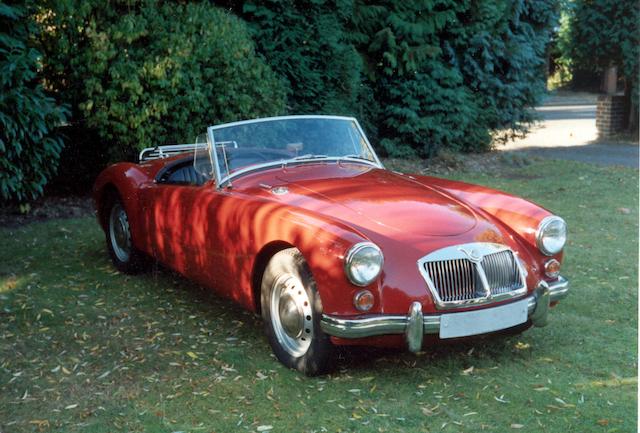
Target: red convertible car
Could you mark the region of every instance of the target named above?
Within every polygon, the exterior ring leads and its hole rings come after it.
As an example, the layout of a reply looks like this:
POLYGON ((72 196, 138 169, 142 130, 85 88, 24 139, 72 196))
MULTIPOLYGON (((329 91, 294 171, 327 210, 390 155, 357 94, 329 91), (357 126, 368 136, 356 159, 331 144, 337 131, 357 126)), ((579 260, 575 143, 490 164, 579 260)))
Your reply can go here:
POLYGON ((108 250, 115 266, 124 273, 138 272, 152 258, 264 317, 265 332, 275 354, 282 363, 310 375, 326 372, 331 366, 334 348, 340 345, 369 345, 404 348, 417 352, 442 340, 506 331, 518 333, 533 325, 545 326, 549 308, 568 293, 568 281, 559 274, 567 230, 563 219, 524 199, 476 185, 423 176, 398 173, 384 169, 356 119, 333 116, 288 116, 244 121, 210 127, 194 144, 156 147, 142 151, 139 163, 119 163, 106 168, 96 180, 94 191, 99 223, 105 231, 108 250))

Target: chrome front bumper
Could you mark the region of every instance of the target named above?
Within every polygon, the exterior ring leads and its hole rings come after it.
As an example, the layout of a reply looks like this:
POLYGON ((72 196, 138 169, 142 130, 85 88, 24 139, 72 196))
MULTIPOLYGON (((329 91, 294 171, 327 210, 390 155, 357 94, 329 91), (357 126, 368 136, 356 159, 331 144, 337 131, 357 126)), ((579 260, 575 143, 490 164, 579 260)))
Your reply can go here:
MULTIPOLYGON (((352 339, 384 335, 404 334, 410 351, 415 352, 421 350, 424 334, 439 334, 440 330, 441 317, 445 314, 456 314, 452 312, 432 315, 423 315, 421 304, 413 301, 406 316, 398 315, 380 315, 356 319, 344 319, 324 314, 321 320, 321 328, 327 334, 337 337, 352 339)), ((550 283, 540 282, 533 294, 528 297, 528 317, 535 326, 546 326, 547 318, 550 303, 562 300, 569 292, 569 281, 560 276, 557 281, 550 283)))

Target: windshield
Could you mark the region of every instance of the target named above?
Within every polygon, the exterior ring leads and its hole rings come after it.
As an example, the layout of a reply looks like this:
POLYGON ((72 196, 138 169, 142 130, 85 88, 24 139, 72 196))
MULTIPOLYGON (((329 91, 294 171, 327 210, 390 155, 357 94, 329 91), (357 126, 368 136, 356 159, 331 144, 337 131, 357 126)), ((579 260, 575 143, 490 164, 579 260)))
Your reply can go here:
POLYGON ((351 160, 380 165, 356 121, 348 118, 318 117, 287 117, 235 123, 228 126, 210 127, 210 138, 215 145, 218 180, 223 181, 235 174, 253 169, 280 164, 315 162, 323 160, 351 160))

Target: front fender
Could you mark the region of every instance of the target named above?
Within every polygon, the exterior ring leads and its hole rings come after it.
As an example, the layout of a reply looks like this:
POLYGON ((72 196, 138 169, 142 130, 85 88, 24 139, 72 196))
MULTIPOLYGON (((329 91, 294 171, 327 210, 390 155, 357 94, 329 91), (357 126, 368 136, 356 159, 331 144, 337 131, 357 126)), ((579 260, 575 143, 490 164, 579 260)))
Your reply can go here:
MULTIPOLYGON (((344 223, 322 214, 295 206, 261 199, 254 196, 235 193, 227 197, 216 210, 217 229, 218 233, 216 238, 225 240, 228 253, 224 255, 225 269, 232 269, 227 279, 239 279, 240 291, 231 295, 248 309, 254 310, 259 303, 259 293, 260 269, 266 265, 274 245, 283 248, 289 245, 296 247, 303 255, 313 275, 323 303, 323 310, 330 314, 354 314, 355 310, 352 301, 354 293, 361 288, 349 282, 344 271, 344 257, 348 249, 356 243, 368 240, 366 236, 344 223)), ((371 284, 371 290, 378 290, 378 281, 371 284)))
POLYGON ((140 205, 140 189, 142 185, 150 181, 149 174, 137 164, 123 162, 115 164, 108 167, 99 174, 94 184, 93 191, 93 195, 98 221, 103 229, 106 230, 107 219, 106 208, 109 193, 115 190, 122 201, 128 216, 132 232, 132 238, 135 246, 139 249, 144 250, 143 245, 140 245, 140 240, 144 238, 144 227, 141 223, 143 220, 142 209, 140 205))

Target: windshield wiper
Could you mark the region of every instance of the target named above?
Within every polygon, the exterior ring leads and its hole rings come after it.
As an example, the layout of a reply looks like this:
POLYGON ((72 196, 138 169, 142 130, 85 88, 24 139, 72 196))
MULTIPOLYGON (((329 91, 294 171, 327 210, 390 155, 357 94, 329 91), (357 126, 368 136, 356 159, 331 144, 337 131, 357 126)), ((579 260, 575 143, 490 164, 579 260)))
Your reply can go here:
POLYGON ((342 159, 348 159, 346 158, 352 159, 356 159, 363 160, 367 161, 372 162, 371 159, 364 157, 360 155, 350 154, 352 155, 346 155, 339 158, 342 159))
POLYGON ((296 160, 315 159, 324 159, 329 157, 327 155, 311 154, 304 154, 306 155, 302 155, 291 158, 291 160, 296 160))

